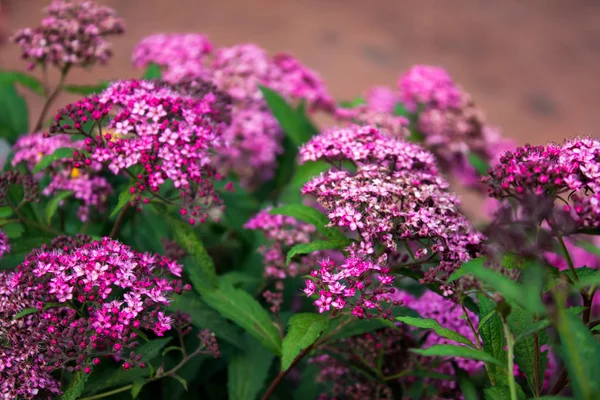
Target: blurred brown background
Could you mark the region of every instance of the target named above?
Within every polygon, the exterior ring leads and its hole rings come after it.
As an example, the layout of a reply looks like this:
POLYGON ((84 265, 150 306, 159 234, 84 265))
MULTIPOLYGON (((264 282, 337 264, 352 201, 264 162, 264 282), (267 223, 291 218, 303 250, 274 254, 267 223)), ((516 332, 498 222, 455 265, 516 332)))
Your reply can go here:
MULTIPOLYGON (((255 42, 271 52, 286 50, 320 72, 338 99, 354 97, 372 84, 395 85, 399 73, 416 63, 438 64, 447 68, 457 81, 467 88, 486 111, 490 121, 502 127, 503 133, 521 142, 543 143, 548 140, 559 141, 568 136, 583 135, 599 136, 600 112, 600 81, 597 76, 600 59, 600 1, 595 0, 246 0, 107 0, 103 2, 115 8, 128 24, 128 34, 114 40, 115 57, 107 67, 95 67, 91 72, 76 72, 69 78, 72 83, 96 82, 102 79, 141 75, 132 69, 130 59, 132 48, 142 37, 155 32, 197 31, 206 33, 217 47, 243 42, 255 42)), ((49 2, 41 0, 3 0, 5 32, 9 34, 17 28, 36 25, 41 15, 41 8, 49 2)), ((18 57, 18 49, 10 44, 0 47, 0 68, 22 69, 26 66, 18 57)), ((28 95, 36 116, 40 103, 28 95)), ((70 100, 63 96, 61 103, 70 100)))

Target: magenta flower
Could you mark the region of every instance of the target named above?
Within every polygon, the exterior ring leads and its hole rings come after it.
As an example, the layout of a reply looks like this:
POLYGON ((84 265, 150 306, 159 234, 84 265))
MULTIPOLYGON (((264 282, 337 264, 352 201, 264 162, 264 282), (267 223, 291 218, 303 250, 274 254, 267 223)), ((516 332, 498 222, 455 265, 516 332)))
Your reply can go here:
MULTIPOLYGON (((101 213, 105 211, 108 197, 112 192, 112 188, 104 177, 99 176, 102 165, 97 162, 86 164, 75 161, 71 158, 64 158, 53 162, 47 170, 50 176, 51 181, 42 191, 43 196, 51 196, 62 191, 72 191, 75 199, 81 202, 78 212, 79 218, 83 221, 87 221, 91 211, 94 209, 101 213)), ((19 138, 13 148, 15 155, 12 161, 13 166, 25 161, 31 172, 44 156, 50 155, 60 148, 66 148, 83 149, 84 141, 72 142, 68 135, 59 135, 48 137, 41 133, 33 133, 19 138)), ((38 180, 43 177, 44 171, 34 175, 38 180)))
POLYGON ((373 86, 366 93, 365 100, 366 98, 366 103, 371 110, 383 113, 393 114, 395 109, 396 104, 400 102, 399 94, 392 89, 386 86, 373 86))
POLYGON ((448 73, 443 68, 439 67, 423 65, 415 65, 400 77, 398 84, 400 100, 410 111, 415 112, 420 105, 434 104, 436 108, 443 110, 453 108, 460 108, 462 103, 460 90, 456 85, 448 73))
POLYGON ((124 30, 124 23, 111 8, 88 1, 53 0, 51 4, 45 10, 45 15, 39 27, 21 29, 11 39, 21 47, 22 58, 30 62, 32 68, 39 64, 51 64, 60 68, 67 68, 74 65, 87 67, 97 63, 105 64, 112 55, 111 45, 106 36, 122 34, 124 30))
POLYGON ((208 215, 221 206, 221 201, 215 192, 212 180, 219 179, 211 160, 213 149, 222 141, 221 136, 228 120, 226 98, 217 92, 209 91, 202 96, 193 98, 175 91, 172 87, 151 82, 131 80, 114 83, 99 96, 90 96, 66 107, 57 114, 51 129, 52 133, 82 134, 88 137, 84 141, 86 153, 81 153, 75 158, 85 164, 96 162, 105 165, 113 174, 129 174, 135 182, 130 191, 137 203, 148 202, 150 197, 156 196, 167 181, 171 182, 180 195, 178 204, 182 215, 192 224, 205 221, 208 215), (89 134, 81 128, 88 121, 94 122, 94 127, 89 134), (70 119, 73 123, 64 123, 62 119, 70 119))
POLYGON ((7 236, 4 232, 0 230, 0 257, 1 259, 4 254, 6 254, 10 253, 10 244, 9 240, 7 236))

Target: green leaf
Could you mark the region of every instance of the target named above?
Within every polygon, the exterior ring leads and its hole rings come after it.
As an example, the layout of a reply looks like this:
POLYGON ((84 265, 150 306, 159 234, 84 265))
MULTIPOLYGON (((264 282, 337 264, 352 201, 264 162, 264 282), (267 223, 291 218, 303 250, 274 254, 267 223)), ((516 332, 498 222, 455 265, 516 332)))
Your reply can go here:
POLYGON ((172 378, 178 381, 183 387, 186 392, 188 391, 188 385, 186 380, 181 377, 177 375, 171 375, 171 379, 172 378))
POLYGON ((171 311, 179 311, 187 313, 191 316, 192 324, 199 329, 208 329, 215 334, 217 338, 239 347, 242 337, 240 333, 235 326, 222 317, 217 311, 210 307, 197 295, 191 292, 188 292, 181 295, 177 295, 173 296, 173 300, 167 308, 171 311))
POLYGON ((574 282, 573 287, 578 290, 585 289, 583 288, 595 287, 600 285, 600 273, 597 272, 593 275, 580 277, 580 279, 576 282, 574 282))
POLYGON ((28 315, 36 313, 39 311, 37 308, 25 308, 13 316, 13 320, 16 320, 28 315))
POLYGON ((463 346, 451 345, 436 345, 425 349, 409 349, 413 352, 425 356, 454 357, 464 358, 482 361, 502 366, 503 364, 496 358, 482 351, 463 346))
POLYGON ((467 154, 467 159, 470 164, 480 176, 484 176, 487 175, 487 172, 489 168, 489 164, 482 158, 478 155, 474 153, 471 152, 467 154))
POLYGON ((29 117, 27 105, 24 98, 18 94, 13 84, 0 84, 0 136, 6 139, 10 144, 14 144, 16 140, 21 134, 28 133, 29 129, 29 117))
POLYGON ((222 282, 217 290, 210 291, 202 293, 203 300, 222 315, 224 317, 231 320, 241 327, 258 340, 266 347, 279 356, 281 352, 282 341, 279 332, 273 323, 267 311, 248 293, 242 290, 234 288, 222 282))
POLYGON ((201 293, 205 291, 214 290, 217 286, 217 277, 214 263, 203 244, 196 234, 192 226, 182 221, 166 216, 167 222, 172 229, 176 240, 188 253, 191 258, 194 262, 193 268, 186 269, 193 286, 197 291, 201 293))
POLYGON ((307 162, 301 165, 298 165, 289 183, 285 189, 280 200, 284 203, 298 203, 302 201, 301 190, 304 185, 314 177, 330 169, 332 165, 320 160, 319 161, 307 162))
POLYGON ((119 194, 118 202, 117 204, 109 216, 109 220, 116 216, 123 207, 131 200, 132 196, 128 188, 124 190, 119 194))
POLYGON ((7 206, 3 207, 0 207, 0 218, 7 218, 13 215, 13 210, 11 207, 7 206))
POLYGON ((183 351, 181 347, 177 346, 171 346, 167 347, 163 350, 161 355, 164 356, 170 352, 175 351, 182 353, 183 353, 183 351))
POLYGON ((9 239, 16 239, 21 237, 25 231, 25 229, 23 225, 19 223, 11 223, 4 225, 2 229, 9 239))
MULTIPOLYGON (((484 400, 507 400, 511 398, 509 386, 505 385, 500 386, 496 386, 489 388, 484 389, 484 400)), ((525 400, 525 395, 522 389, 518 383, 516 384, 517 392, 517 400, 525 400)))
POLYGON ((344 108, 354 108, 361 105, 366 104, 366 102, 364 98, 360 96, 350 101, 343 101, 339 103, 339 107, 344 108))
MULTIPOLYGON (((514 360, 526 377, 530 389, 532 393, 536 393, 535 382, 536 349, 534 337, 527 336, 514 344, 514 360)), ((511 304, 511 313, 507 316, 507 321, 511 332, 516 336, 520 335, 527 330, 535 323, 533 315, 515 304, 511 304)), ((538 377, 540 385, 540 391, 543 382, 548 361, 548 351, 540 351, 540 347, 547 344, 547 334, 543 331, 538 332, 538 345, 537 350, 538 354, 537 361, 539 367, 538 372, 538 377)))
POLYGON ((295 358, 304 350, 315 343, 315 342, 327 327, 329 322, 328 318, 324 314, 306 313, 293 315, 289 322, 289 330, 283 342, 282 350, 281 371, 289 369, 295 358))
POLYGON ((410 112, 406 109, 402 103, 397 103, 395 106, 394 111, 394 115, 398 116, 402 116, 407 117, 410 115, 410 112))
POLYGON ((504 296, 507 300, 512 301, 529 311, 541 315, 545 314, 546 310, 541 300, 542 273, 538 265, 533 263, 525 269, 526 279, 536 287, 522 285, 495 271, 484 266, 485 258, 476 258, 464 264, 449 277, 449 283, 465 275, 470 274, 504 296))
POLYGON ((480 322, 478 328, 479 334, 483 342, 483 350, 488 354, 499 360, 502 364, 501 366, 492 365, 488 365, 488 369, 493 384, 503 383, 507 383, 506 375, 504 367, 507 362, 507 357, 505 349, 506 343, 503 331, 502 323, 498 315, 495 310, 497 304, 482 294, 478 294, 479 310, 480 322), (491 317, 488 316, 492 313, 491 317))
POLYGON ((243 347, 246 349, 245 353, 234 356, 229 365, 228 372, 228 388, 229 400, 254 400, 265 385, 268 374, 273 358, 273 354, 250 337, 246 337, 245 343, 243 347))
POLYGON ((591 254, 600 255, 600 247, 599 247, 592 243, 587 241, 581 240, 579 241, 575 241, 576 246, 584 249, 591 254))
POLYGON ((57 148, 51 155, 47 155, 43 157, 39 163, 34 167, 33 172, 37 173, 48 167, 55 161, 67 158, 73 158, 73 151, 80 151, 73 148, 57 148))
POLYGON ((600 344, 589 331, 586 325, 575 315, 566 311, 561 302, 557 301, 558 315, 558 319, 556 327, 561 340, 561 346, 563 358, 571 380, 571 385, 576 398, 583 400, 592 400, 600 398, 600 380, 597 379, 600 375, 600 344))
POLYGON ((474 348, 476 347, 468 338, 450 329, 445 328, 440 325, 436 320, 432 319, 417 318, 408 316, 398 317, 395 319, 406 324, 416 327, 424 329, 432 329, 437 335, 474 348))
POLYGON ((547 319, 543 319, 532 323, 529 325, 522 331, 517 335, 516 334, 515 343, 517 343, 527 338, 537 332, 543 331, 551 326, 551 322, 547 319))
POLYGON ((302 107, 300 107, 296 110, 289 105, 286 100, 273 90, 263 86, 259 86, 265 100, 271 111, 288 138, 297 146, 304 144, 316 133, 307 118, 302 107))
POLYGON ((85 96, 93 94, 100 93, 109 87, 109 82, 103 82, 97 85, 66 85, 63 87, 63 91, 74 94, 84 95, 85 96))
POLYGON ((64 392, 61 398, 63 400, 75 400, 79 398, 83 392, 86 383, 90 375, 80 371, 76 373, 73 379, 68 387, 64 392))
POLYGON ((154 63, 150 63, 147 68, 144 74, 143 79, 147 80, 156 79, 161 79, 162 75, 161 69, 160 66, 154 63))
POLYGON ((342 250, 348 246, 352 243, 351 239, 350 239, 344 237, 342 238, 331 239, 326 241, 320 240, 314 241, 310 243, 300 244, 296 245, 289 250, 287 254, 286 260, 286 264, 290 265, 289 264, 294 256, 299 255, 309 254, 318 251, 325 250, 338 249, 342 250))
POLYGON ((18 83, 34 92, 42 97, 44 95, 44 91, 43 84, 35 77, 31 75, 21 72, 17 71, 0 71, 0 84, 13 84, 18 83))
POLYGON ((64 200, 74 192, 68 191, 63 191, 54 195, 47 204, 45 209, 46 223, 50 225, 52 218, 56 212, 59 206, 60 202, 64 200))
POLYGON ((333 331, 341 322, 345 325, 342 330, 329 338, 328 341, 335 341, 341 339, 360 335, 374 331, 383 328, 390 327, 394 328, 395 324, 391 321, 379 318, 369 319, 361 319, 363 320, 356 319, 351 316, 350 317, 337 319, 331 322, 327 334, 333 331))
POLYGON ((133 400, 135 400, 138 396, 144 385, 145 385, 146 381, 142 379, 140 379, 133 382, 130 393, 133 400))
POLYGON ((329 238, 338 238, 345 237, 339 230, 325 226, 329 224, 329 219, 325 215, 315 208, 301 204, 288 204, 273 209, 269 212, 274 215, 285 215, 290 216, 307 223, 314 225, 320 233, 329 238))

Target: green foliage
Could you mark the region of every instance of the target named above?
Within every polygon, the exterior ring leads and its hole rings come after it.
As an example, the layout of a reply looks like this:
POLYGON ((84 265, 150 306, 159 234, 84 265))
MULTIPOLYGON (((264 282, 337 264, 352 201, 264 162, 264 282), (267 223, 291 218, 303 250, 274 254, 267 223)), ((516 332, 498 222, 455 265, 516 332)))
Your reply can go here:
POLYGON ((124 189, 119 195, 117 204, 109 216, 111 219, 117 215, 126 204, 130 201, 131 201, 132 196, 129 190, 130 189, 124 189))
POLYGON ((468 153, 467 156, 468 161, 475 170, 480 176, 485 176, 489 167, 488 163, 482 158, 478 155, 474 153, 468 153))
POLYGON ((97 85, 64 85, 63 90, 68 93, 76 94, 86 96, 93 94, 101 93, 104 90, 109 87, 109 82, 103 82, 97 85))
POLYGON ((70 191, 63 191, 56 194, 47 204, 45 210, 45 214, 46 224, 49 225, 51 224, 52 218, 58 209, 59 205, 62 201, 66 199, 74 193, 70 191))
POLYGON ((491 355, 482 351, 467 347, 452 345, 436 345, 425 349, 411 349, 412 352, 425 356, 450 357, 460 357, 491 363, 496 365, 503 366, 502 362, 491 355))
POLYGON ((88 381, 90 375, 84 373, 80 371, 76 373, 70 384, 64 392, 60 400, 74 400, 78 399, 83 392, 87 381, 88 381))
POLYGON ((160 66, 154 63, 150 63, 147 67, 143 77, 143 79, 148 80, 157 79, 161 79, 162 75, 161 69, 160 66))
POLYGON ((18 71, 0 71, 0 85, 13 84, 19 84, 29 89, 40 96, 44 96, 44 90, 42 82, 35 77, 25 73, 18 71))
POLYGON ((39 310, 36 308, 25 308, 13 316, 13 320, 16 320, 31 314, 37 313, 39 310))
POLYGON ((304 350, 313 345, 327 327, 329 323, 328 319, 324 314, 306 313, 293 315, 289 322, 289 330, 283 341, 282 351, 281 370, 284 371, 290 368, 295 358, 304 350))
POLYGON ((500 318, 496 312, 496 305, 492 300, 488 299, 485 295, 479 294, 478 297, 480 312, 480 322, 478 327, 478 331, 483 342, 483 349, 485 353, 489 354, 500 361, 502 365, 487 365, 488 372, 493 383, 506 382, 505 368, 507 357, 505 349, 506 343, 500 318))
POLYGON ((0 138, 6 139, 10 144, 14 144, 19 135, 28 133, 29 129, 29 117, 27 105, 23 97, 18 94, 13 84, 5 83, 0 83, 0 138))
POLYGON ((43 170, 51 165, 55 161, 66 158, 72 158, 74 151, 80 151, 73 148, 60 148, 55 150, 52 154, 44 156, 38 164, 34 168, 33 172, 37 173, 43 170))
MULTIPOLYGON (((484 400, 505 400, 510 399, 510 388, 506 384, 501 386, 495 386, 490 388, 484 389, 484 400)), ((524 400, 526 397, 521 387, 517 384, 517 400, 524 400)))
POLYGON ((247 292, 239 289, 236 289, 226 284, 221 283, 217 290, 208 291, 202 294, 203 300, 209 305, 220 313, 224 317, 231 320, 244 329, 266 347, 280 357, 281 353, 282 341, 278 331, 266 310, 247 292))
POLYGON ((339 230, 325 226, 330 223, 326 216, 316 209, 302 204, 289 204, 272 209, 269 213, 276 215, 285 215, 290 216, 307 223, 314 225, 317 230, 326 237, 331 239, 342 238, 346 238, 339 230))
POLYGON ((436 320, 432 319, 417 318, 408 316, 403 317, 397 317, 396 320, 418 328, 427 329, 432 329, 437 335, 474 348, 476 347, 468 338, 452 330, 442 327, 436 320))
POLYGON ((343 237, 341 238, 333 238, 329 240, 325 241, 320 240, 309 243, 303 244, 299 244, 295 246, 287 253, 286 262, 288 266, 294 256, 308 254, 318 251, 325 250, 339 249, 343 249, 351 244, 352 242, 350 239, 343 237))
POLYGON ((269 370, 274 357, 272 352, 258 343, 250 337, 246 337, 244 343, 245 352, 237 355, 233 357, 229 365, 228 372, 228 391, 230 400, 254 400, 265 385, 269 370))

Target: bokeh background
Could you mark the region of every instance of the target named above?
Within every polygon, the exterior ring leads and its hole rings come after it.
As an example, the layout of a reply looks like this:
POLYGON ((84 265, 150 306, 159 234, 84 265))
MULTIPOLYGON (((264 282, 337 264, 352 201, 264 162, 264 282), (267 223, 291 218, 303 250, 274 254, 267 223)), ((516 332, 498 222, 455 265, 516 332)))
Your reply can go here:
MULTIPOLYGON (((565 137, 579 135, 600 136, 600 80, 598 76, 600 64, 600 1, 595 0, 227 0, 107 0, 102 1, 116 9, 128 24, 128 34, 113 39, 115 56, 109 65, 86 72, 77 71, 70 76, 71 83, 93 83, 105 79, 141 75, 131 67, 130 57, 133 47, 141 38, 152 33, 193 31, 206 33, 217 47, 253 41, 271 52, 286 50, 322 74, 337 99, 354 97, 373 84, 395 85, 399 74, 415 63, 437 64, 446 67, 484 109, 490 122, 501 127, 505 135, 515 138, 519 142, 540 144, 548 140, 561 141, 565 137)), ((0 0, 2 4, 2 28, 6 36, 19 27, 36 26, 47 0, 0 0)), ((0 68, 25 69, 25 63, 19 60, 17 48, 10 44, 0 45, 0 68)), ((27 96, 32 105, 32 115, 36 115, 41 105, 35 97, 27 96)), ((61 106, 71 99, 65 96, 59 100, 61 106)))

